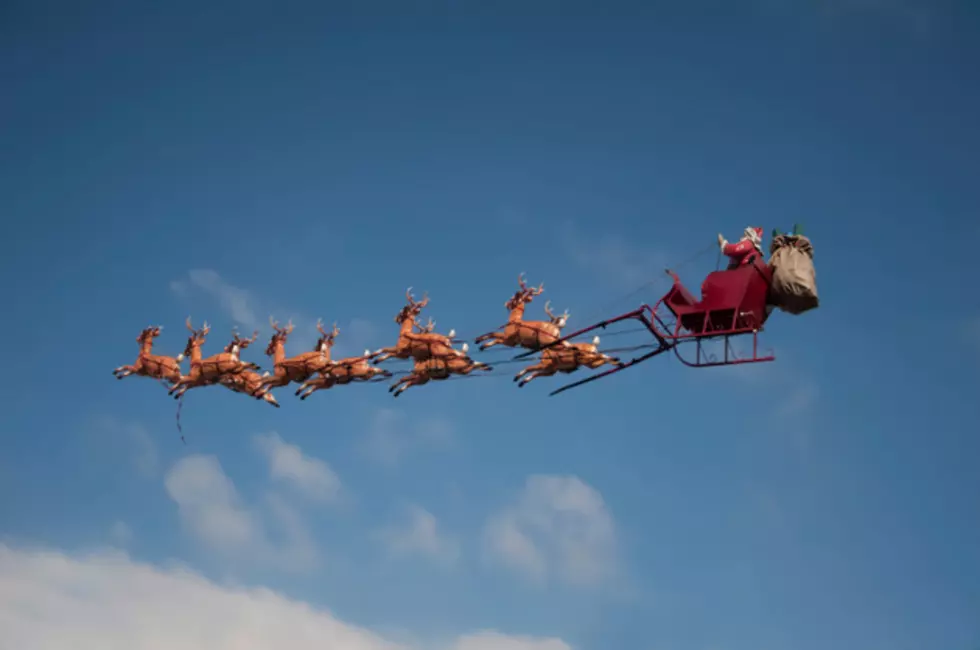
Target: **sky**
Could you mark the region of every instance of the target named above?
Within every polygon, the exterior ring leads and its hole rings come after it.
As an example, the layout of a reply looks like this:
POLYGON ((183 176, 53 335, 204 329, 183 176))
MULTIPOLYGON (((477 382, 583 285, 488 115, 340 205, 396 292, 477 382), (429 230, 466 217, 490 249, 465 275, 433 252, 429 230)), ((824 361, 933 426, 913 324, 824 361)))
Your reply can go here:
MULTIPOLYGON (((0 378, 0 647, 33 650, 334 648, 338 650, 975 650, 980 647, 980 444, 976 435, 980 320, 976 273, 980 98, 978 12, 970 3, 881 0, 696 2, 291 2, 12 2, 0 7, 0 204, 7 244, 0 263, 7 370, 0 378), (267 368, 268 317, 295 323, 287 353, 310 350, 318 317, 340 327, 334 357, 393 344, 406 287, 431 297, 423 316, 470 339, 501 324, 520 272, 546 290, 527 310, 539 318, 546 298, 578 328, 660 297, 669 265, 695 290, 718 262, 716 236, 736 239, 747 225, 786 229, 801 221, 814 244, 821 307, 798 317, 775 312, 762 335, 777 361, 739 368, 689 369, 667 356, 553 398, 547 392, 588 371, 514 387, 509 352, 472 353, 497 367, 485 378, 431 383, 394 398, 379 385, 342 386, 302 401, 280 388, 280 410, 217 387, 189 391, 180 411, 161 385, 144 378, 113 379, 111 369, 136 359, 141 328, 164 325, 155 350, 176 355, 186 343, 185 318, 213 326, 204 353, 218 352, 234 326, 261 339, 242 356, 267 368)), ((601 332, 603 349, 648 342, 628 326, 601 332)))

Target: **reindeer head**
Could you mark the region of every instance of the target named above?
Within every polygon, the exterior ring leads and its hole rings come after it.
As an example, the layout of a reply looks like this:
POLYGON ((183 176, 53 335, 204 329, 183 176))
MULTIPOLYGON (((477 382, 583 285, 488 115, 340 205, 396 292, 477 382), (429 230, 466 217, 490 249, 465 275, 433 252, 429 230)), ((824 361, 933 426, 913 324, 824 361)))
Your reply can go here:
POLYGON ((265 352, 267 356, 274 356, 277 344, 285 344, 288 338, 289 334, 293 331, 294 327, 291 321, 288 322, 286 327, 280 327, 271 315, 269 321, 275 333, 272 336, 265 352))
POLYGON ((137 342, 141 344, 148 342, 152 342, 153 339, 160 336, 163 326, 150 326, 143 329, 137 338, 137 342))
POLYGON ((536 287, 527 287, 525 280, 523 271, 519 276, 519 288, 512 298, 505 303, 505 307, 509 310, 511 310, 531 302, 535 296, 543 294, 543 283, 536 287))
POLYGON ((401 309, 394 319, 396 323, 401 324, 405 321, 410 319, 414 320, 421 312, 423 308, 427 306, 429 299, 426 292, 423 296, 423 300, 416 302, 411 292, 412 287, 409 287, 406 292, 407 305, 401 309))
POLYGON ((555 325, 560 329, 564 328, 567 322, 569 315, 569 311, 566 309, 563 314, 556 316, 553 314, 550 308, 550 301, 547 301, 544 307, 544 311, 548 317, 550 322, 555 325))
POLYGON ((236 328, 233 332, 233 340, 224 348, 224 352, 233 354, 237 358, 239 355, 241 350, 244 350, 257 340, 258 334, 258 330, 254 331, 252 337, 249 339, 241 339, 236 328))
POLYGON ((314 351, 324 353, 328 350, 333 347, 336 336, 339 334, 339 329, 335 321, 333 325, 332 331, 328 333, 324 329, 322 323, 322 319, 319 319, 317 323, 317 329, 321 335, 318 340, 314 351))
POLYGON ((185 322, 187 328, 191 333, 188 339, 188 342, 184 352, 184 356, 190 356, 195 347, 199 348, 205 341, 210 329, 209 325, 206 320, 201 329, 195 329, 192 324, 190 315, 185 322))

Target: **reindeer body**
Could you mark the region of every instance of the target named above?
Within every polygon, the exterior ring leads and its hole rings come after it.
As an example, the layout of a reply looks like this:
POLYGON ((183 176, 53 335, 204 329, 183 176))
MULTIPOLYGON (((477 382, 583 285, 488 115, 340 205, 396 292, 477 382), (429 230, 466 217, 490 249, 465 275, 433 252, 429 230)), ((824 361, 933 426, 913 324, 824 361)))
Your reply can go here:
POLYGON ((366 350, 364 356, 347 358, 333 363, 329 368, 320 372, 319 376, 305 381, 296 392, 300 399, 304 400, 314 392, 331 388, 336 385, 345 385, 356 382, 368 381, 379 376, 390 377, 392 373, 371 364, 369 360, 371 353, 366 350))
POLYGON ((183 354, 173 357, 162 355, 156 355, 152 353, 154 339, 163 331, 161 326, 145 328, 138 337, 137 341, 140 345, 140 352, 134 364, 120 366, 113 370, 113 374, 120 380, 131 375, 141 376, 174 383, 181 379, 180 363, 185 359, 183 354))
POLYGON ((410 287, 406 292, 408 303, 395 317, 395 322, 399 324, 399 336, 395 345, 376 350, 371 356, 376 364, 391 358, 403 359, 413 359, 417 361, 459 355, 458 351, 452 348, 452 337, 456 334, 452 330, 448 336, 433 333, 434 324, 431 320, 428 329, 417 324, 417 316, 428 303, 428 297, 424 296, 422 301, 416 302, 412 296, 410 287), (417 328, 420 332, 413 332, 413 327, 417 328))
POLYGON ((220 383, 234 392, 241 393, 253 397, 257 399, 261 399, 277 408, 281 407, 274 396, 262 383, 263 375, 251 370, 246 370, 237 374, 225 375, 220 378, 220 383))
POLYGON ((435 357, 424 360, 415 360, 412 372, 395 383, 388 389, 396 397, 412 386, 419 386, 427 384, 430 380, 441 381, 447 379, 453 375, 468 375, 475 370, 491 371, 492 367, 482 362, 476 361, 466 355, 468 347, 465 343, 461 354, 449 357, 435 357))
POLYGON ((270 323, 275 330, 265 354, 273 357, 274 365, 274 375, 262 378, 263 385, 269 389, 287 385, 292 382, 305 382, 316 374, 330 367, 330 350, 339 331, 335 323, 333 333, 324 332, 321 321, 316 324, 321 334, 314 351, 306 352, 287 359, 284 346, 293 328, 291 321, 285 328, 280 328, 277 323, 270 318, 270 323))
POLYGON ((543 284, 535 288, 528 288, 522 273, 519 277, 519 290, 504 305, 509 311, 508 321, 502 330, 488 333, 480 336, 474 341, 481 344, 479 349, 484 350, 501 344, 510 347, 520 347, 532 350, 537 350, 555 343, 561 338, 561 331, 567 319, 567 313, 556 317, 550 312, 550 303, 546 303, 545 310, 549 317, 550 321, 524 321, 525 306, 531 302, 534 297, 543 293, 543 284))
MULTIPOLYGON (((189 317, 186 324, 191 333, 184 355, 190 357, 191 362, 190 373, 174 383, 169 392, 176 398, 181 397, 188 389, 217 384, 224 375, 241 373, 246 370, 259 370, 259 365, 249 362, 242 362, 238 355, 239 350, 248 346, 251 341, 239 339, 237 333, 232 343, 222 352, 203 359, 201 349, 210 330, 206 322, 200 330, 194 330, 189 317)), ((257 333, 253 335, 252 342, 257 337, 257 333)))
POLYGON ((161 326, 152 326, 144 329, 136 339, 140 346, 140 352, 136 360, 133 364, 118 367, 112 371, 118 380, 131 375, 135 375, 173 382, 177 382, 181 378, 180 363, 185 357, 179 354, 176 358, 163 355, 156 355, 152 353, 154 339, 163 331, 161 326))
POLYGON ((597 335, 591 343, 569 343, 564 346, 557 346, 543 350, 539 362, 522 370, 515 375, 514 380, 521 387, 539 376, 552 376, 559 372, 567 374, 575 371, 583 366, 591 369, 595 369, 604 365, 622 365, 620 359, 598 352, 599 337, 597 335))

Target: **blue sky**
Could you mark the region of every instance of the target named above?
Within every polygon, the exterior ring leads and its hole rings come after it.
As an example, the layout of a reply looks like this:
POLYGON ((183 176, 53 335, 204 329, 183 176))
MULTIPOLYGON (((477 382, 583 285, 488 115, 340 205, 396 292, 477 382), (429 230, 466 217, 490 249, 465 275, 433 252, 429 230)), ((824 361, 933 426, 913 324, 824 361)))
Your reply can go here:
MULTIPOLYGON (((0 460, 0 646, 148 649, 153 639, 186 648, 316 647, 332 634, 336 648, 410 647, 461 650, 826 650, 975 649, 980 643, 980 446, 976 436, 980 309, 976 291, 978 92, 977 12, 965 3, 900 1, 717 3, 512 3, 215 3, 7 2, 0 23, 0 66, 6 89, 0 108, 0 198, 8 244, 1 259, 7 365, 0 460), (278 411, 217 388, 189 392, 182 413, 186 447, 175 430, 175 403, 148 379, 113 380, 110 369, 135 359, 140 328, 164 324, 156 349, 176 353, 185 345, 184 317, 211 321, 213 352, 234 324, 269 338, 268 315, 297 323, 287 351, 310 349, 317 317, 340 325, 339 351, 393 344, 405 287, 429 292, 437 327, 472 337, 500 324, 521 270, 549 297, 579 327, 660 296, 664 266, 705 249, 720 231, 733 240, 746 225, 787 228, 802 220, 814 242, 822 307, 799 318, 775 313, 766 335, 778 361, 748 369, 689 370, 667 357, 554 399, 546 396, 561 380, 541 379, 518 391, 505 364, 493 378, 430 385, 393 400, 381 385, 338 388, 301 402, 282 389, 278 411)), ((717 263, 713 250, 678 270, 692 288, 717 263)), ((640 336, 603 337, 604 347, 644 342, 640 336)), ((266 364, 258 343, 246 358, 266 364)))

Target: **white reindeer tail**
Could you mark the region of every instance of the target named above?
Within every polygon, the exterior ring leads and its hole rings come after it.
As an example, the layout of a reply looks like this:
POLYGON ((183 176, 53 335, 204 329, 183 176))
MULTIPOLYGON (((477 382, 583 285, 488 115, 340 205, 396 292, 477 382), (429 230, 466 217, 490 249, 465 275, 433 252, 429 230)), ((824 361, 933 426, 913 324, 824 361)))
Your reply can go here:
POLYGON ((464 353, 468 352, 469 348, 468 343, 465 343, 464 341, 461 348, 464 353))
POLYGON ((592 343, 594 346, 598 346, 600 342, 600 338, 598 335, 593 338, 592 343))
POLYGON ((447 337, 451 339, 455 337, 456 333, 455 329, 451 329, 448 334, 447 337))
POLYGON ((182 353, 176 357, 176 360, 178 364, 182 362, 185 358, 185 355, 182 353))

